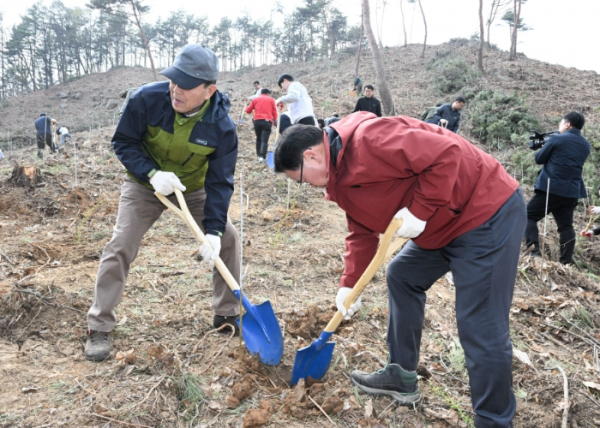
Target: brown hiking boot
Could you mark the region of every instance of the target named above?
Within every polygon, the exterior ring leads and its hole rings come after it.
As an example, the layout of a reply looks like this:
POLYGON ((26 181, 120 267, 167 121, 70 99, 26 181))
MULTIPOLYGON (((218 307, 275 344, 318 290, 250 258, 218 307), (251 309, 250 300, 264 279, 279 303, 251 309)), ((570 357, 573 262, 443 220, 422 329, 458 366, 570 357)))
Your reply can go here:
POLYGON ((87 340, 84 353, 86 358, 91 361, 98 362, 102 361, 109 357, 112 347, 110 337, 110 332, 104 332, 92 330, 88 330, 87 340))

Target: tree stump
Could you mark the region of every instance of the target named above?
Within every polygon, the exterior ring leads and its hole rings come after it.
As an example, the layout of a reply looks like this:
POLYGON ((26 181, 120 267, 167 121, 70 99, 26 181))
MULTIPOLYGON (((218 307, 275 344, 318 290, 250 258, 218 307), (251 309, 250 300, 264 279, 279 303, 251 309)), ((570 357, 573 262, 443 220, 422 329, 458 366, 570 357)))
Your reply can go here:
POLYGON ((25 165, 21 166, 17 165, 13 169, 11 177, 6 182, 14 186, 21 187, 30 187, 28 188, 36 187, 42 182, 42 178, 41 174, 40 169, 33 165, 25 165))

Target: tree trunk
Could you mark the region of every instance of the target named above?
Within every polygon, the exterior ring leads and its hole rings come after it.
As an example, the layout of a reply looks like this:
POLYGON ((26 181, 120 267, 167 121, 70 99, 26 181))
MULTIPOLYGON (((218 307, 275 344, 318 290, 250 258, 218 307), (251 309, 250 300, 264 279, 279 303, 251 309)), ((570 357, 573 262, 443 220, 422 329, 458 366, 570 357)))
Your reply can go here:
POLYGON ((400 0, 400 6, 402 21, 402 26, 404 37, 404 45, 406 48, 407 44, 407 37, 405 21, 402 4, 403 4, 403 0, 400 0))
POLYGON ((42 177, 39 169, 34 165, 24 165, 22 166, 16 165, 13 169, 11 177, 8 179, 7 183, 19 187, 26 187, 30 188, 37 187, 42 181, 42 177))
POLYGON ((421 0, 418 0, 420 9, 422 14, 424 25, 424 29, 425 31, 423 48, 421 56, 421 58, 424 58, 425 57, 425 53, 427 37, 427 26, 425 17, 421 2, 421 0))
POLYGON ((479 0, 479 10, 480 32, 480 42, 478 52, 478 66, 479 70, 483 73, 484 72, 483 63, 483 56, 484 40, 485 32, 484 34, 483 11, 483 0, 479 0))
POLYGON ((513 14, 514 16, 512 33, 511 38, 511 46, 509 56, 509 60, 515 60, 517 57, 517 35, 520 18, 521 4, 521 0, 513 0, 513 14))
POLYGON ((392 98, 388 88, 380 52, 370 24, 370 19, 369 0, 362 0, 363 22, 368 41, 372 52, 377 84, 378 86, 384 113, 388 115, 396 115, 392 98))
MULTIPOLYGON (((135 6, 132 5, 133 12, 136 24, 139 30, 143 40, 150 62, 155 81, 159 81, 151 52, 150 46, 144 31, 143 31, 141 23, 141 17, 139 16, 135 6)), ((123 63, 125 62, 123 58, 123 63)))
POLYGON ((364 28, 364 15, 361 14, 361 25, 360 38, 359 36, 357 55, 355 70, 355 76, 359 76, 358 72, 359 70, 360 59, 361 53, 362 43, 364 28))

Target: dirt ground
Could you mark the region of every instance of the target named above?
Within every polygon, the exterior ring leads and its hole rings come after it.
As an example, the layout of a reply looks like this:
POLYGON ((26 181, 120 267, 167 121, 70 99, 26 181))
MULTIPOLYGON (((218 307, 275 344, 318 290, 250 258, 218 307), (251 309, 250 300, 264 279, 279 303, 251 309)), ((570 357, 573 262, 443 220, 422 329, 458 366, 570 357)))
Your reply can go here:
MULTIPOLYGON (((0 427, 249 427, 253 426, 424 427, 474 426, 468 379, 456 328, 452 279, 442 277, 429 291, 419 370, 422 402, 413 408, 397 406, 391 398, 367 396, 351 386, 348 375, 354 369, 372 371, 381 367, 386 358, 387 293, 383 268, 365 290, 361 312, 337 329, 331 367, 321 382, 289 388, 289 380, 296 350, 314 341, 335 312, 334 297, 343 267, 345 216, 335 204, 323 200, 323 190, 293 184, 256 162, 250 118, 241 115, 240 105, 234 95, 232 116, 239 121, 240 151, 229 217, 241 232, 243 206, 243 288, 253 304, 270 300, 284 333, 284 355, 278 367, 265 366, 249 354, 238 340, 212 330, 211 271, 196 259, 198 245, 182 220, 166 211, 145 237, 131 269, 123 299, 117 310, 118 324, 114 331, 114 350, 109 361, 92 363, 83 358, 87 310, 91 304, 98 261, 115 223, 123 169, 110 147, 113 124, 74 134, 78 156, 70 144, 65 154, 48 155, 38 162, 33 146, 15 149, 11 158, 0 162, 0 427), (39 166, 43 183, 34 188, 13 187, 8 181, 15 164, 39 166)), ((521 257, 511 317, 511 333, 514 349, 514 384, 518 405, 514 427, 559 427, 568 408, 568 427, 600 427, 599 288, 596 274, 558 264, 556 226, 551 219, 546 265, 526 255, 521 257)), ((256 78, 266 67, 242 76, 230 74, 223 81, 224 89, 238 94, 256 78)), ((576 251, 591 266, 597 266, 600 255, 597 242, 580 241, 576 251)), ((334 97, 324 91, 317 94, 317 106, 340 107, 353 104, 352 98, 334 97)), ((580 207, 575 222, 582 229, 588 220, 580 207)), ((278 75, 282 65, 268 68, 269 75, 278 75)))

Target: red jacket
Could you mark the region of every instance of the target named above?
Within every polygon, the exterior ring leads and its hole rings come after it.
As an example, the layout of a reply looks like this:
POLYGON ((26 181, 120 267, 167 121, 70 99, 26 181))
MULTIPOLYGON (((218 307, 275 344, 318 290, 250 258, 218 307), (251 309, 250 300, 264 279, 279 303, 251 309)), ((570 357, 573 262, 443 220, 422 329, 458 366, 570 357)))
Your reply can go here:
POLYGON ((345 269, 340 286, 353 287, 372 259, 377 249, 380 234, 384 232, 394 216, 401 208, 406 207, 418 218, 427 222, 424 232, 413 241, 423 249, 438 249, 445 246, 455 238, 481 225, 491 217, 518 188, 518 182, 509 175, 498 161, 456 134, 441 127, 403 116, 377 118, 373 113, 357 112, 329 126, 337 131, 342 141, 342 149, 338 152, 336 166, 332 161, 326 132, 324 136, 328 166, 327 199, 334 201, 347 213, 347 223, 350 233, 346 239, 345 269))
POLYGON ((245 110, 246 113, 249 114, 254 110, 254 120, 269 120, 273 125, 277 117, 277 112, 275 102, 275 100, 267 94, 260 95, 262 96, 254 98, 245 110))

